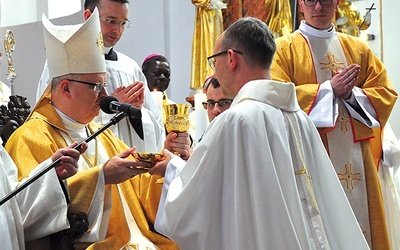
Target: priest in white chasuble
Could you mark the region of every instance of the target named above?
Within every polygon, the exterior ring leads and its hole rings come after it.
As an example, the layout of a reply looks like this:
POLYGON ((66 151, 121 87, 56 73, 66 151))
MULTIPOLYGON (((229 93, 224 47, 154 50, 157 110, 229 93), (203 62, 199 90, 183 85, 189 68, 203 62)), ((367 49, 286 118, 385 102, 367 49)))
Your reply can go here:
POLYGON ((294 85, 271 80, 269 69, 276 48, 273 35, 265 23, 257 19, 248 17, 239 20, 233 24, 218 38, 212 55, 208 57, 211 68, 215 69, 214 77, 218 79, 224 94, 235 97, 230 107, 211 122, 202 139, 187 162, 181 160, 165 149, 166 160, 156 165, 148 171, 152 173, 165 174, 163 190, 157 214, 155 228, 160 232, 175 241, 181 249, 353 249, 369 249, 368 245, 354 215, 312 120, 299 108, 294 85))

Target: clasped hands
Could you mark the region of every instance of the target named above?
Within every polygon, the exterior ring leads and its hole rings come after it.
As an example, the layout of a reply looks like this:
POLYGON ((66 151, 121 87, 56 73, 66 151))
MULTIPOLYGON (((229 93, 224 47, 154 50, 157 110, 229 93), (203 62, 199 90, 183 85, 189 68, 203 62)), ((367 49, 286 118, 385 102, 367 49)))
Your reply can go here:
POLYGON ((355 85, 359 75, 360 71, 360 66, 356 64, 353 64, 340 71, 335 75, 332 77, 331 81, 331 85, 334 93, 336 97, 340 97, 344 99, 345 100, 349 99, 351 96, 352 91, 355 85))
POLYGON ((145 91, 143 82, 137 81, 127 86, 121 86, 116 89, 112 94, 115 98, 117 98, 119 102, 123 103, 127 103, 140 109, 141 109, 144 103, 144 91, 145 91))

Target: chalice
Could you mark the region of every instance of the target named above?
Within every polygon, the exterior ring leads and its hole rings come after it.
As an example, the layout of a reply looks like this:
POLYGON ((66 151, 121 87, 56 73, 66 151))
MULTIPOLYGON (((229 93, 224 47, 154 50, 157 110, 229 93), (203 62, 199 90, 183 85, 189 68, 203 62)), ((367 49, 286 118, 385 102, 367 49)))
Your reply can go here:
MULTIPOLYGON (((166 104, 168 105, 164 105, 165 118, 165 123, 166 131, 169 133, 173 132, 180 133, 187 132, 189 129, 189 111, 191 106, 188 104, 166 104)), ((174 152, 174 154, 180 156, 179 152, 174 152)))
POLYGON ((187 132, 189 129, 189 115, 190 105, 188 104, 166 104, 168 105, 164 105, 165 116, 166 118, 165 123, 166 129, 168 133, 174 132, 178 133, 187 132))

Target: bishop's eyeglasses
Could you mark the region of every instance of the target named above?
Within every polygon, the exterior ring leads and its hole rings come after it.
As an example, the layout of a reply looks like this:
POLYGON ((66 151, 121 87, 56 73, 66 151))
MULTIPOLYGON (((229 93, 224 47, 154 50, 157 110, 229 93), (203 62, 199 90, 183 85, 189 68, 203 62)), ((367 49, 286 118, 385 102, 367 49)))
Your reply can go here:
POLYGON ((91 85, 93 86, 93 90, 98 93, 99 93, 103 90, 102 89, 107 87, 107 83, 99 83, 101 82, 95 83, 89 82, 77 80, 71 79, 66 79, 69 81, 76 82, 84 84, 91 85))
POLYGON ((222 99, 218 101, 211 100, 205 101, 207 102, 202 102, 203 107, 207 110, 208 109, 213 109, 217 103, 221 110, 225 110, 229 108, 233 100, 231 99, 222 99))
POLYGON ((331 5, 333 2, 333 0, 303 0, 305 5, 309 7, 314 6, 317 4, 318 1, 321 5, 331 5))

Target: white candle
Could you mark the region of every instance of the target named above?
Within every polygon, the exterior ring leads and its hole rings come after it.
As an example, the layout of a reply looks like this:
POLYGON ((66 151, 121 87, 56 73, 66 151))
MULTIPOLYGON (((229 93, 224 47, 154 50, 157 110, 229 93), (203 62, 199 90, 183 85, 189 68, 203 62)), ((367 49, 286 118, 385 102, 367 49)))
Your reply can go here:
POLYGON ((203 108, 202 103, 203 102, 207 101, 207 97, 205 93, 203 93, 201 89, 194 95, 195 113, 195 126, 196 136, 195 141, 198 142, 198 139, 201 138, 209 123, 206 110, 203 108))
POLYGON ((155 91, 157 90, 150 92, 152 97, 155 102, 156 106, 158 107, 161 112, 163 112, 163 93, 159 91, 155 91))

